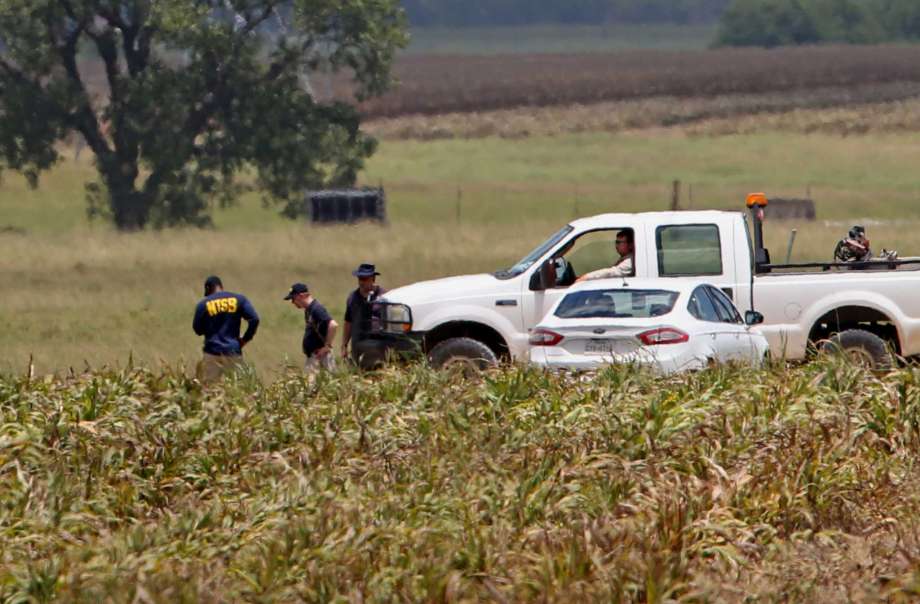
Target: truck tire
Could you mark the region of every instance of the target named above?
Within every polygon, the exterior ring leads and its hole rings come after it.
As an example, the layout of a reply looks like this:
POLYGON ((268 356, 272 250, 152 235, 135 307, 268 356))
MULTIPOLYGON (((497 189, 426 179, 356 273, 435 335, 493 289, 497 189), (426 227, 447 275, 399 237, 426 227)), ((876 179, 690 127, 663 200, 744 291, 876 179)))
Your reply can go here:
POLYGON ((870 332, 859 329, 850 329, 835 334, 826 344, 825 348, 831 351, 841 352, 856 362, 860 363, 875 371, 882 371, 891 369, 894 365, 894 360, 885 340, 870 332))
POLYGON ((434 346, 428 356, 430 364, 436 368, 449 367, 455 365, 459 365, 480 370, 497 365, 498 361, 494 352, 486 345, 476 340, 466 337, 454 337, 443 341, 434 346))

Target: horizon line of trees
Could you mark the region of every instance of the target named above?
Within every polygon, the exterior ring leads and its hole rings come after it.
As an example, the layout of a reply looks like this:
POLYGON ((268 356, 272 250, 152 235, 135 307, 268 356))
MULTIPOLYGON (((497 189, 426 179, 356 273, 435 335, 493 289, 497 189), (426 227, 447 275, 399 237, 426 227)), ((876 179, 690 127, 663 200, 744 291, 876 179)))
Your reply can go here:
POLYGON ((714 46, 757 46, 768 47, 799 44, 848 43, 866 44, 897 41, 920 40, 920 0, 402 0, 402 6, 411 25, 425 27, 513 26, 543 24, 583 25, 621 23, 719 24, 714 46))
POLYGON ((403 0, 402 4, 411 25, 454 27, 526 25, 550 23, 570 24, 629 23, 715 23, 732 0, 403 0))
POLYGON ((829 43, 844 43, 867 44, 897 41, 920 40, 920 0, 734 0, 726 9, 720 20, 716 41, 717 46, 757 46, 761 47, 829 43))

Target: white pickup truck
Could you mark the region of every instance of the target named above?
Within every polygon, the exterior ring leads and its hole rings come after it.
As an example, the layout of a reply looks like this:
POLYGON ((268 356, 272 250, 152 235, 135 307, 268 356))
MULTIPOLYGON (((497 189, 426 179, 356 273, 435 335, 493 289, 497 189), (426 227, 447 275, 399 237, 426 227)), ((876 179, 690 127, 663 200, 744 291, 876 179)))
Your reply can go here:
POLYGON ((873 366, 886 366, 892 362, 891 352, 907 357, 920 354, 920 273, 916 261, 860 263, 856 265, 820 264, 770 265, 768 252, 762 246, 762 220, 766 197, 748 199, 753 226, 744 212, 698 211, 605 214, 576 220, 560 229, 513 266, 493 273, 452 277, 417 283, 392 290, 385 295, 378 335, 379 354, 395 349, 408 350, 410 340, 437 366, 456 361, 492 364, 501 359, 527 360, 529 332, 579 275, 615 264, 614 240, 618 232, 630 231, 634 238, 634 277, 701 278, 725 290, 741 311, 757 310, 765 319, 757 329, 767 337, 773 356, 802 360, 812 345, 830 341, 873 366))

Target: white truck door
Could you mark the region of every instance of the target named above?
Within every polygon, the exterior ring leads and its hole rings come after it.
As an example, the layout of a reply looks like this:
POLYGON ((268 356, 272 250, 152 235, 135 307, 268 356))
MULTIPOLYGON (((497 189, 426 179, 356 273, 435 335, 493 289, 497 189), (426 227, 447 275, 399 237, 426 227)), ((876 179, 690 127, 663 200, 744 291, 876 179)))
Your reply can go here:
POLYGON ((593 271, 614 266, 620 259, 616 245, 617 236, 626 230, 633 236, 633 275, 643 276, 647 274, 645 237, 643 231, 634 225, 591 229, 575 233, 561 243, 531 268, 522 280, 522 308, 524 328, 528 332, 541 321, 548 311, 566 292, 576 278, 593 271), (564 262, 556 262, 556 286, 540 291, 530 290, 531 279, 545 261, 560 259, 564 262))
POLYGON ((656 267, 652 273, 662 277, 700 277, 724 291, 736 304, 744 293, 737 280, 735 264, 733 222, 731 215, 725 215, 690 213, 685 220, 677 216, 663 223, 651 226, 649 236, 654 243, 656 267))

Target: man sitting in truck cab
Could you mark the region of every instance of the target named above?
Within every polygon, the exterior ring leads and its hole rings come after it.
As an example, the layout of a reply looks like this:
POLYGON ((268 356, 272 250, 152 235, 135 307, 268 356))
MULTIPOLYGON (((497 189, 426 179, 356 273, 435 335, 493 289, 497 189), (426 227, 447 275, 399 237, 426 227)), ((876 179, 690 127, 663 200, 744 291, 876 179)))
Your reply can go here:
POLYGON ((580 276, 576 279, 576 283, 589 280, 630 276, 634 275, 634 235, 632 229, 624 229, 619 231, 616 237, 615 248, 619 255, 619 259, 613 266, 593 271, 580 276))

